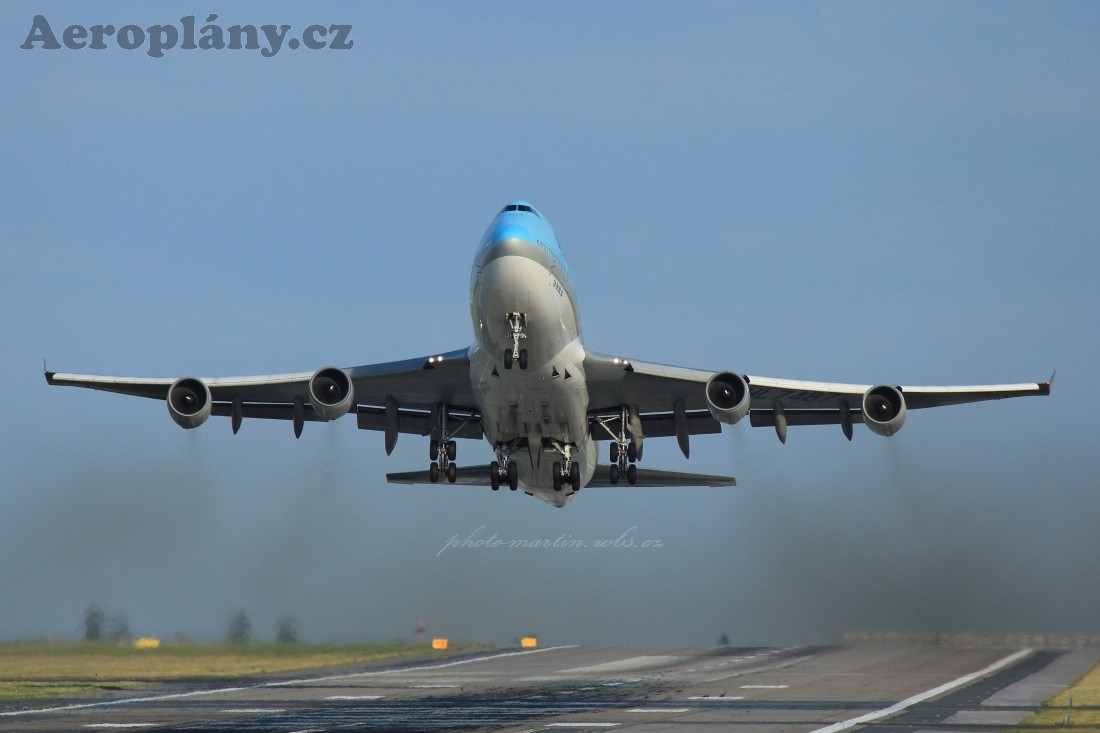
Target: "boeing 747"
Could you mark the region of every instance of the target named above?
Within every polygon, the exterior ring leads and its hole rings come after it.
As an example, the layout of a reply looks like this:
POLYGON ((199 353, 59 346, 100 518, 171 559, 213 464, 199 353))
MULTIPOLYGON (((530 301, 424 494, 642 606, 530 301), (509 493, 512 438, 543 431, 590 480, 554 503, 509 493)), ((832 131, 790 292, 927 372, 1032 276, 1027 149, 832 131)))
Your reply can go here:
POLYGON ((582 488, 610 486, 733 486, 734 478, 641 468, 644 438, 675 437, 686 458, 691 435, 715 433, 748 417, 750 425, 772 427, 785 443, 789 426, 834 424, 851 440, 857 422, 880 436, 893 436, 904 424, 908 410, 1022 396, 1049 395, 1051 381, 977 386, 933 386, 863 385, 800 381, 663 365, 591 351, 582 344, 577 300, 566 258, 547 219, 526 201, 511 201, 495 216, 480 242, 470 276, 470 302, 474 341, 470 347, 407 360, 281 375, 225 378, 133 378, 46 372, 46 382, 165 400, 170 417, 183 428, 197 428, 212 415, 229 417, 235 434, 245 418, 288 419, 299 437, 306 422, 334 420, 354 412, 359 428, 384 432, 386 454, 392 453, 400 433, 428 436, 430 464, 426 471, 387 474, 390 483, 453 483, 519 489, 561 508, 582 488), (457 440, 484 438, 496 456, 489 465, 457 467, 457 440), (608 443, 608 464, 599 464, 598 442, 608 443))

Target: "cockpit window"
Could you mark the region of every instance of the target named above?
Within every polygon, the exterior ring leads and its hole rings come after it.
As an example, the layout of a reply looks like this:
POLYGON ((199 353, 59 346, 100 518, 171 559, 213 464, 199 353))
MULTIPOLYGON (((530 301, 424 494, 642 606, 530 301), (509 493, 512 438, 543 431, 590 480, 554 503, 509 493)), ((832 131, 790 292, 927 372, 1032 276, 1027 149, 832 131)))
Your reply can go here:
POLYGON ((539 215, 531 206, 523 204, 509 204, 502 209, 501 213, 512 211, 519 211, 532 213, 537 216, 539 215))

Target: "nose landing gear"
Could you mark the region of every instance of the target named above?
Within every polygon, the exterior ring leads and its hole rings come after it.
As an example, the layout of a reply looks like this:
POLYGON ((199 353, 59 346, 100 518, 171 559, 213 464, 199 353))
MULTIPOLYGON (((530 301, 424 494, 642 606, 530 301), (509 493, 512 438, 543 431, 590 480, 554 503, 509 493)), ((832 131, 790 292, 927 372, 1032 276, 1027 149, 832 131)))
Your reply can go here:
POLYGON ((520 348, 520 340, 528 338, 524 331, 527 325, 527 313, 511 312, 506 317, 513 341, 513 348, 505 350, 504 364, 506 369, 511 369, 517 362, 521 370, 526 370, 528 365, 528 350, 520 348))

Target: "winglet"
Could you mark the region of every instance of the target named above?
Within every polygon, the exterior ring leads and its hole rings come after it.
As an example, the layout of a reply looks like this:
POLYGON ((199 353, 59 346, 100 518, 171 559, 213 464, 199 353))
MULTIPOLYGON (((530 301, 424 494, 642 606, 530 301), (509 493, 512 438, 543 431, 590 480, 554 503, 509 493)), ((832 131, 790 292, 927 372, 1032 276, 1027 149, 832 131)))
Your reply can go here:
POLYGON ((1050 394, 1051 390, 1056 374, 1057 370, 1055 369, 1052 373, 1050 378, 1044 383, 1039 383, 1040 393, 1045 396, 1050 394))
POLYGON ((54 385, 55 383, 53 378, 56 372, 50 372, 48 369, 46 359, 43 359, 43 365, 44 375, 46 380, 49 385, 54 385))

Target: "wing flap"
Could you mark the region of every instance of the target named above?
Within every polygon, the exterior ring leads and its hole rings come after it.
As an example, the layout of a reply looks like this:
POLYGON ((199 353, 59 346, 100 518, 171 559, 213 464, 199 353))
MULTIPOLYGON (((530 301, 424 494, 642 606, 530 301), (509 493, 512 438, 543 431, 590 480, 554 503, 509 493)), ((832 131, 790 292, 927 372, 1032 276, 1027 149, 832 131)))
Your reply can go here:
MULTIPOLYGON (((447 431, 450 436, 455 438, 480 439, 484 436, 480 415, 472 412, 457 412, 449 410, 447 431)), ((397 432, 424 436, 430 435, 434 427, 431 411, 422 410, 399 409, 397 413, 397 432)), ((367 406, 360 406, 357 415, 357 425, 359 429, 385 431, 387 426, 386 408, 367 406)))

